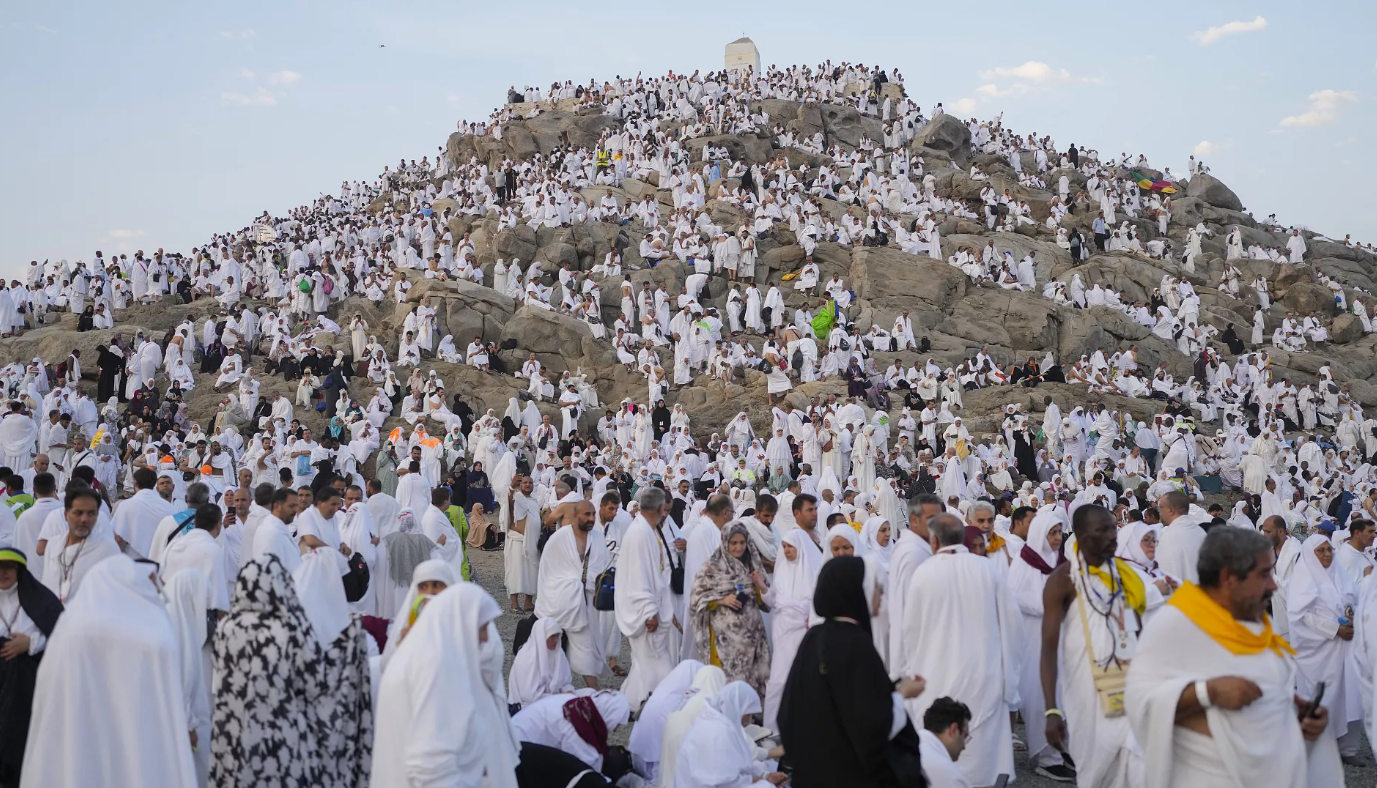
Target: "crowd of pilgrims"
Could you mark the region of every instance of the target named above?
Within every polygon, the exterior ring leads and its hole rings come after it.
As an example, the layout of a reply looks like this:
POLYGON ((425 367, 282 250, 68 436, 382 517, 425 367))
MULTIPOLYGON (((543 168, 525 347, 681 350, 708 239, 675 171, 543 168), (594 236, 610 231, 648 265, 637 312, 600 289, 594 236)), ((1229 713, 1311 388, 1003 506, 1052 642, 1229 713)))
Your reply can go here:
MULTIPOLYGON (((1000 232, 1030 220, 1026 204, 989 192, 978 207, 942 198, 903 146, 926 122, 919 108, 886 92, 879 69, 824 65, 741 79, 712 74, 551 88, 550 99, 597 104, 624 123, 588 148, 502 164, 412 161, 277 219, 266 216, 193 252, 34 267, 0 296, 0 327, 9 335, 76 313, 79 330, 112 328, 118 312, 137 304, 219 301, 207 320, 100 344, 95 399, 82 383, 81 354, 0 369, 7 404, 0 426, 0 707, 0 784, 529 785, 994 785, 1022 749, 1040 776, 1087 786, 1337 784, 1368 723, 1376 640, 1367 622, 1377 497, 1377 427, 1325 367, 1304 387, 1272 376, 1259 309, 1250 350, 1229 326, 1216 352, 1190 282, 1166 276, 1150 304, 1128 303, 1099 284, 1036 282, 1036 256, 961 248, 949 260, 977 284, 1035 291, 1068 304, 1118 307, 1194 359, 1190 379, 1138 368, 1138 350, 1000 364, 984 349, 956 366, 877 364, 876 352, 922 349, 908 313, 862 334, 845 319, 852 293, 840 276, 823 283, 811 255, 818 243, 890 245, 941 260, 937 218, 965 214, 1000 232), (407 315, 395 348, 379 343, 362 314, 326 316, 346 296, 402 303, 417 278, 464 279, 581 319, 648 380, 648 400, 605 407, 582 370, 553 376, 534 355, 513 370, 479 337, 460 351, 425 298, 407 315), (765 98, 848 104, 883 119, 885 139, 827 151, 834 163, 811 172, 736 160, 711 143, 691 162, 691 138, 772 129, 776 145, 820 152, 823 140, 791 136, 754 103, 765 98), (497 214, 503 227, 597 221, 618 226, 618 247, 588 273, 498 261, 487 280, 470 239, 447 230, 450 213, 497 214), (768 428, 741 413, 707 437, 668 393, 703 373, 730 379, 746 367, 766 371, 771 401, 798 382, 844 376, 847 396, 774 407, 768 428), (996 433, 974 436, 962 419, 965 391, 1047 381, 1162 402, 1150 422, 1098 405, 1063 410, 1048 396, 1041 416, 1008 405, 996 433), (806 252, 793 287, 814 300, 787 320, 780 286, 757 284, 755 242, 786 222, 806 252), (676 257, 691 271, 680 294, 622 283, 619 312, 602 309, 599 282, 625 275, 620 254, 640 226, 638 263, 676 257), (438 359, 524 380, 505 411, 477 411, 426 365, 438 359), (585 204, 581 190, 656 173, 673 192, 674 212, 662 218, 655 198, 585 204), (501 550, 506 600, 474 583, 473 550, 501 550), (192 421, 185 398, 200 385, 222 395, 210 423, 192 421), (753 218, 734 231, 709 220, 705 200, 729 201, 753 218), (728 278, 727 321, 698 301, 714 274, 728 278), (263 397, 253 361, 296 384, 295 395, 263 397), (509 672, 496 623, 505 612, 520 621, 509 672), (314 436, 296 409, 319 413, 327 426, 314 436), (636 715, 626 747, 609 742, 636 715), (383 193, 392 205, 375 217, 367 208, 383 193), (834 221, 833 201, 862 208, 834 221)), ((1167 217, 1170 199, 1142 195, 1120 170, 1147 165, 1009 132, 998 122, 970 122, 974 148, 1003 153, 1028 186, 1069 165, 1089 176, 1086 192, 1069 198, 1064 174, 1049 226, 1078 260, 1099 249, 1172 257, 1164 234, 1143 244, 1134 225, 1111 230, 1118 211, 1167 217), (1095 239, 1059 227, 1063 213, 1096 209, 1095 239)), ((1324 326, 1309 316, 1278 327, 1273 343, 1291 350, 1324 340, 1324 326)), ((1234 230, 1227 254, 1301 262, 1305 241, 1244 252, 1234 230)), ((499 138, 512 107, 462 131, 499 138)), ((1229 264, 1219 290, 1238 298, 1241 275, 1229 264)), ((1179 259, 1192 272, 1202 224, 1179 259)))

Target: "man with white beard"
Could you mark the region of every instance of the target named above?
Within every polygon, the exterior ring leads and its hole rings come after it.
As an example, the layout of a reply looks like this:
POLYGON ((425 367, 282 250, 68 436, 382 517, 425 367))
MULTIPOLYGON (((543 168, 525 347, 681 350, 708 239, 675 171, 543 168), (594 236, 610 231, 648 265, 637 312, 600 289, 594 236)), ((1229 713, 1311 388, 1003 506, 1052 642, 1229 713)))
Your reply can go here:
POLYGON ((927 692, 907 703, 910 719, 919 719, 936 697, 962 698, 974 715, 967 757, 957 764, 972 786, 994 786, 998 775, 1014 773, 1012 733, 1009 706, 1016 698, 1018 685, 1016 612, 1007 588, 996 574, 989 558, 973 554, 964 546, 966 528, 956 517, 943 513, 927 521, 935 553, 919 566, 908 585, 902 627, 904 664, 890 667, 903 675, 923 676, 928 682, 927 692))
POLYGON ((560 526, 547 541, 540 560, 536 614, 538 618, 555 620, 568 637, 568 653, 570 669, 583 677, 587 688, 599 689, 599 677, 604 672, 603 633, 596 624, 593 595, 597 588, 597 579, 611 564, 611 557, 600 534, 595 528, 595 512, 591 502, 580 500, 567 504, 572 509, 573 525, 560 526))
POLYGON ((662 489, 650 486, 639 495, 640 512, 627 530, 618 561, 618 580, 615 590, 615 610, 620 631, 630 640, 633 663, 622 689, 635 712, 674 665, 670 627, 678 628, 680 624, 675 615, 670 583, 673 560, 668 543, 660 530, 666 514, 667 497, 662 489))

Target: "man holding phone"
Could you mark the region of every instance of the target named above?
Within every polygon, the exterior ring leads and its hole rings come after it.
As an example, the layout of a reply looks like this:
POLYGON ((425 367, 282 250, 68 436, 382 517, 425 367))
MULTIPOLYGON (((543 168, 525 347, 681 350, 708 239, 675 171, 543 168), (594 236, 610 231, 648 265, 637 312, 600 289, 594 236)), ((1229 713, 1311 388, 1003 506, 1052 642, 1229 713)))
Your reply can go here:
POLYGON ((1268 599, 1276 589, 1273 544, 1259 532, 1233 527, 1212 529, 1200 547, 1198 563, 1199 584, 1185 583, 1146 625, 1127 676, 1124 708, 1149 764, 1148 786, 1199 786, 1220 784, 1216 775, 1229 774, 1242 785, 1340 785, 1344 781, 1336 747, 1318 748, 1308 754, 1306 742, 1320 738, 1328 724, 1328 711, 1314 699, 1296 696, 1294 650, 1273 630, 1266 612, 1268 599))

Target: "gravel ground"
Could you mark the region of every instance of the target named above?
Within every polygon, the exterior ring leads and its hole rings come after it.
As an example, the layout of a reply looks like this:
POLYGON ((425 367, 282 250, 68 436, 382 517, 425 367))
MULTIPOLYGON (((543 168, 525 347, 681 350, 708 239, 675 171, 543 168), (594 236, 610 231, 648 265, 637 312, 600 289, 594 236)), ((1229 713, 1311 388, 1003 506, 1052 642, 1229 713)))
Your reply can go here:
MULTIPOLYGON (((503 560, 501 551, 487 552, 471 550, 469 554, 473 570, 473 579, 494 596, 505 611, 509 610, 510 603, 502 582, 503 560)), ((1352 788, 1377 784, 1377 767, 1372 764, 1372 752, 1365 738, 1360 753, 1367 765, 1360 767, 1345 767, 1345 785, 1352 788)), ((1032 768, 1026 752, 1015 752, 1015 764, 1018 785, 1046 788, 1065 785, 1033 774, 1032 768)), ((504 612, 497 623, 507 651, 505 671, 509 672, 513 657, 511 645, 520 616, 508 612, 504 612)), ((626 744, 631 726, 625 726, 610 736, 613 743, 626 744)), ((602 680, 602 688, 615 689, 620 687, 622 679, 609 675, 602 680)), ((623 649, 618 663, 623 666, 630 666, 630 652, 623 638, 623 649)), ((575 676, 574 681, 576 687, 584 686, 581 677, 575 676)), ((1022 725, 1015 727, 1015 734, 1022 735, 1022 725)))

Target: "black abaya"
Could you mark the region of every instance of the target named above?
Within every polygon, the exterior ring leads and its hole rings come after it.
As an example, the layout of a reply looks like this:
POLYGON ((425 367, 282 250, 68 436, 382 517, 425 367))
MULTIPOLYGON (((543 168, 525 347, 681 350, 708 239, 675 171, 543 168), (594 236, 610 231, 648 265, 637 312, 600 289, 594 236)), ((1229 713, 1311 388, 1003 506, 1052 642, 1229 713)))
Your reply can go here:
POLYGON ((1016 466, 1019 473, 1028 480, 1033 480, 1037 478, 1036 452, 1029 439, 1027 432, 1023 430, 1017 430, 1013 432, 1014 442, 1013 450, 1016 461, 1016 466))
MULTIPOLYGON (((42 655, 33 656, 26 653, 9 660, 0 660, 0 784, 18 784, 29 727, 37 675, 42 655)), ((46 637, 50 636, 63 608, 58 598, 29 572, 24 564, 14 561, 18 571, 18 596, 20 607, 46 637)), ((22 552, 6 547, 7 552, 23 556, 22 552)), ((0 637, 0 646, 8 642, 9 637, 0 637)), ((0 555, 0 560, 14 560, 0 555)))
POLYGON ((894 687, 871 638, 869 608, 863 594, 864 561, 856 557, 838 557, 825 563, 818 577, 814 597, 814 610, 825 622, 809 629, 799 646, 782 697, 778 722, 795 788, 926 786, 919 759, 919 741, 912 724, 908 722, 892 740, 889 736, 893 714, 892 694, 894 687))

